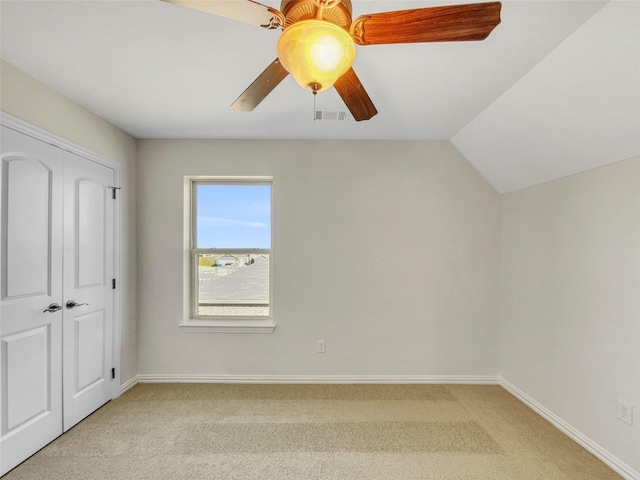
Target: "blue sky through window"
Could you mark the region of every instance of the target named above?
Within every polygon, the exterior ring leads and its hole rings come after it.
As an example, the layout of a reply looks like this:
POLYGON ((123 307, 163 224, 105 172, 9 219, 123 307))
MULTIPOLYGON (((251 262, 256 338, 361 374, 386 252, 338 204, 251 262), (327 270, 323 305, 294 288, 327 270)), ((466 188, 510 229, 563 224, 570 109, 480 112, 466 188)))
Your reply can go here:
POLYGON ((197 185, 197 248, 259 248, 266 249, 270 248, 271 232, 271 185, 197 185))

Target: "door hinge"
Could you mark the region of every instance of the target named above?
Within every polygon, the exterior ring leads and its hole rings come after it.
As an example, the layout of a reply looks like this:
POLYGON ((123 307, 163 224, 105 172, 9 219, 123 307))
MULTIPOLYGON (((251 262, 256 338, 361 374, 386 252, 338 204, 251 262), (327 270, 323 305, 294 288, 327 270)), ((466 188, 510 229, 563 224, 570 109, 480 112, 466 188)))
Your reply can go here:
POLYGON ((120 187, 111 186, 107 187, 112 189, 112 198, 115 200, 117 198, 116 193, 117 190, 121 189, 121 187, 120 187))
POLYGON ((115 368, 112 368, 111 371, 111 378, 114 379, 115 379, 115 368))
POLYGON ((116 279, 114 279, 116 278, 112 279, 112 289, 116 289, 116 279))

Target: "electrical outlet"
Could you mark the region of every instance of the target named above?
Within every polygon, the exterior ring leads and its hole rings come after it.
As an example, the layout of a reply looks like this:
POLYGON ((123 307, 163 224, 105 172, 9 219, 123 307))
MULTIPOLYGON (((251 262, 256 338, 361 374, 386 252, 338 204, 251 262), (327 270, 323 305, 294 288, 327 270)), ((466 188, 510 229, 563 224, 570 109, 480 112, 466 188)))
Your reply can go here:
POLYGON ((325 340, 318 340, 317 343, 317 353, 325 353, 326 351, 326 344, 325 340))
POLYGON ((633 421, 633 406, 619 399, 618 404, 618 418, 622 421, 631 425, 633 421))

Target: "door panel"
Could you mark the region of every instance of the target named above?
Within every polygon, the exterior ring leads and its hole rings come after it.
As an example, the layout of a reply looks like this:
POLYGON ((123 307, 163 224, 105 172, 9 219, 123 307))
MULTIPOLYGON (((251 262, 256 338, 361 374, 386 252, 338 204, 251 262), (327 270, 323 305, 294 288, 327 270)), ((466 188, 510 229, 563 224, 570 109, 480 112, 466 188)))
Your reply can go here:
POLYGON ((7 392, 7 404, 5 428, 3 434, 11 432, 28 421, 32 421, 37 417, 47 412, 51 403, 50 390, 48 386, 50 382, 51 358, 49 345, 50 335, 50 325, 43 325, 17 334, 4 336, 2 340, 5 354, 4 358, 9 374, 6 380, 7 392), (22 370, 21 375, 10 374, 22 370), (29 369, 22 369, 23 365, 29 365, 29 369))
POLYGON ((7 264, 3 295, 4 299, 14 298, 22 296, 39 296, 49 294, 50 281, 49 270, 51 247, 51 240, 49 220, 51 199, 50 181, 52 172, 49 166, 28 155, 16 152, 3 157, 4 178, 7 182, 5 196, 8 209, 3 220, 7 234, 5 245, 7 264), (23 274, 26 269, 30 274, 23 274))
POLYGON ((82 393, 85 389, 95 387, 96 383, 104 381, 103 375, 105 370, 104 346, 106 342, 105 327, 106 326, 104 310, 100 310, 84 315, 77 315, 75 318, 75 347, 78 359, 74 373, 75 381, 75 395, 82 393))
POLYGON ((53 303, 62 304, 62 196, 63 154, 62 150, 1 126, 0 211, 1 242, 0 283, 0 374, 0 476, 62 433, 62 311, 43 312, 53 303))
POLYGON ((77 236, 76 253, 77 257, 76 282, 77 287, 105 286, 106 282, 105 273, 108 252, 106 246, 106 207, 105 186, 89 178, 79 178, 76 183, 76 198, 77 226, 76 230, 77 236))
POLYGON ((114 205, 109 187, 114 184, 114 171, 107 167, 88 161, 66 151, 64 177, 64 226, 65 244, 64 267, 64 292, 65 302, 74 301, 83 305, 64 309, 63 348, 64 382, 63 386, 64 426, 65 431, 105 403, 111 398, 111 375, 113 340, 113 291, 111 287, 114 258, 114 205))

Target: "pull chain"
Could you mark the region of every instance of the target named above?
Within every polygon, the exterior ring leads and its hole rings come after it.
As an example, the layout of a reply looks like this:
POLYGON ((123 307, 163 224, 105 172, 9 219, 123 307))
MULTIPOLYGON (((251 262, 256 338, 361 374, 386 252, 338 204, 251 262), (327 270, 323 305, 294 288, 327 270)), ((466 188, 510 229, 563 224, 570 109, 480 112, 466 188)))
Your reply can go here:
POLYGON ((316 100, 317 92, 313 92, 313 120, 315 123, 316 119, 316 100))

